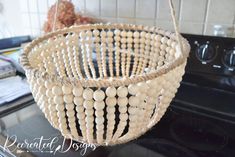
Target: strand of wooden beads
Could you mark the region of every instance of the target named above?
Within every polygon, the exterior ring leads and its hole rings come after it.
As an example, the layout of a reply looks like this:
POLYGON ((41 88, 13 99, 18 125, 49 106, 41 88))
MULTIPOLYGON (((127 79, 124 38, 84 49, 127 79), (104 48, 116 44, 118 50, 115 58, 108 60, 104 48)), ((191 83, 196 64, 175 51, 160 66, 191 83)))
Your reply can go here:
POLYGON ((54 102, 56 105, 57 115, 59 119, 58 120, 59 124, 59 128, 63 136, 67 137, 69 134, 68 130, 67 129, 67 125, 65 115, 65 109, 63 97, 63 93, 62 89, 60 85, 56 85, 52 88, 52 92, 55 96, 54 97, 54 102))
POLYGON ((143 65, 143 58, 145 57, 144 54, 144 50, 145 44, 144 46, 145 40, 145 38, 146 32, 142 31, 140 34, 140 55, 138 64, 136 73, 138 76, 141 72, 143 65))
POLYGON ((144 114, 142 116, 142 125, 143 127, 147 120, 147 109, 148 103, 146 102, 148 97, 147 93, 149 89, 147 84, 145 83, 147 82, 140 82, 136 85, 138 85, 139 92, 138 90, 137 96, 141 102, 140 106, 141 104, 141 107, 145 108, 144 109, 144 114), (144 105, 146 106, 143 106, 144 105))
POLYGON ((92 78, 96 78, 96 74, 93 62, 92 55, 93 51, 92 44, 93 40, 92 42, 93 38, 92 37, 92 33, 89 29, 89 31, 86 31, 87 40, 86 44, 87 42, 87 47, 86 51, 87 49, 88 59, 88 63, 92 74, 92 78))
POLYGON ((60 77, 65 77, 65 73, 63 69, 64 69, 62 64, 61 64, 58 56, 60 56, 58 54, 59 52, 51 50, 53 59, 53 63, 55 64, 56 70, 60 77))
POLYGON ((36 82, 37 80, 37 84, 35 90, 36 90, 36 94, 35 99, 40 109, 42 109, 41 102, 42 102, 42 98, 40 97, 42 97, 41 93, 39 89, 41 86, 41 82, 43 85, 43 83, 42 79, 37 79, 36 82))
POLYGON ((60 44, 59 42, 60 49, 59 47, 61 56, 61 61, 63 62, 66 72, 67 76, 70 78, 74 77, 72 76, 72 72, 70 67, 70 63, 68 58, 68 54, 66 42, 65 43, 66 39, 63 35, 61 38, 60 36, 60 44))
POLYGON ((89 88, 85 88, 87 89, 84 89, 83 94, 83 98, 85 99, 83 103, 83 104, 85 108, 85 115, 86 115, 85 119, 86 123, 86 127, 87 139, 89 143, 93 143, 93 135, 94 119, 94 108, 93 110, 94 105, 93 94, 93 90, 89 88))
POLYGON ((162 50, 161 44, 162 46, 161 41, 162 37, 163 38, 161 35, 157 35, 156 37, 157 41, 156 41, 159 45, 159 51, 160 49, 159 54, 157 66, 157 69, 161 67, 164 63, 163 61, 165 60, 164 56, 162 55, 165 55, 165 52, 163 51, 162 50))
POLYGON ((73 77, 71 69, 72 69, 71 66, 70 61, 69 63, 68 54, 67 56, 68 51, 64 49, 67 49, 65 48, 63 49, 61 50, 63 51, 61 51, 63 55, 64 66, 65 66, 67 76, 70 78, 72 78, 73 77))
POLYGON ((116 97, 116 88, 114 87, 108 87, 106 90, 106 96, 107 94, 106 103, 107 107, 106 108, 107 113, 106 117, 108 122, 107 123, 106 141, 106 143, 110 143, 111 140, 113 135, 113 131, 115 126, 115 112, 116 100, 115 95, 116 97))
POLYGON ((127 96, 128 92, 127 88, 124 86, 122 86, 117 89, 118 100, 117 103, 119 108, 118 109, 120 114, 119 115, 119 120, 120 120, 116 131, 112 139, 113 142, 117 141, 118 139, 122 134, 127 124, 128 115, 127 112, 127 108, 128 100, 127 96))
POLYGON ((134 37, 134 62, 132 70, 132 74, 130 75, 135 75, 136 73, 136 71, 139 59, 139 40, 140 42, 139 37, 140 35, 138 31, 135 31, 133 35, 134 37))
POLYGON ((50 70, 47 58, 48 57, 48 53, 44 50, 41 50, 41 52, 40 56, 42 57, 42 61, 44 68, 46 71, 47 72, 50 74, 50 70))
POLYGON ((53 91, 52 93, 52 89, 54 85, 54 83, 47 81, 46 80, 45 85, 47 89, 46 94, 48 98, 48 107, 50 112, 49 113, 51 118, 52 124, 53 127, 58 128, 58 120, 56 108, 56 105, 53 100, 54 96, 53 91))
POLYGON ((72 90, 74 97, 74 101, 75 107, 77 114, 76 116, 78 120, 80 131, 81 129, 82 136, 84 140, 87 139, 86 126, 85 117, 85 113, 84 111, 85 109, 83 105, 84 100, 83 97, 83 87, 73 87, 73 92, 72 90))
POLYGON ((175 55, 176 53, 175 48, 174 50, 171 46, 171 42, 172 43, 170 39, 169 39, 167 43, 169 50, 168 54, 169 52, 169 58, 168 59, 169 61, 173 61, 175 59, 175 55))
POLYGON ((158 35, 155 35, 154 38, 153 42, 154 42, 153 48, 154 46, 154 53, 153 60, 152 63, 153 61, 152 68, 154 70, 156 70, 158 62, 159 55, 160 49, 160 44, 157 38, 158 38, 158 35))
POLYGON ((72 86, 70 85, 63 85, 62 87, 63 95, 64 95, 63 97, 64 101, 66 104, 65 103, 66 110, 66 114, 68 118, 68 123, 72 136, 76 139, 78 139, 79 138, 78 133, 76 126, 75 120, 76 122, 75 115, 73 100, 74 98, 72 92, 72 86))
POLYGON ((96 132, 96 136, 97 142, 98 144, 102 144, 103 142, 104 126, 104 110, 103 112, 105 105, 104 101, 105 95, 105 93, 100 89, 99 89, 94 92, 93 97, 95 101, 94 104, 95 112, 96 132))
POLYGON ((138 123, 138 115, 137 117, 139 110, 138 111, 139 102, 139 98, 135 96, 131 96, 128 101, 130 106, 128 109, 129 117, 129 124, 128 133, 121 139, 123 139, 135 136, 136 131, 138 128, 136 127, 138 123))
POLYGON ((83 77, 82 73, 81 72, 80 62, 79 51, 80 40, 79 39, 78 41, 79 37, 77 33, 74 33, 72 36, 74 42, 73 49, 73 56, 74 56, 73 58, 75 66, 76 72, 79 78, 82 79, 83 77))
POLYGON ((145 35, 145 45, 144 54, 144 58, 141 69, 140 72, 141 70, 141 75, 144 71, 145 73, 147 62, 148 64, 148 60, 147 56, 149 56, 150 50, 150 42, 151 34, 147 32, 145 35))
POLYGON ((102 67, 101 56, 100 47, 100 43, 99 45, 100 41, 100 37, 99 36, 100 32, 96 29, 94 30, 93 31, 94 39, 95 47, 96 55, 97 65, 98 63, 99 77, 102 78, 103 78, 102 67))
POLYGON ((158 39, 162 37, 161 36, 157 34, 156 36, 155 34, 154 41, 154 53, 155 51, 154 55, 153 60, 154 58, 153 63, 154 61, 154 67, 152 68, 157 69, 158 65, 158 61, 160 54, 160 44, 161 46, 160 39, 158 39))
POLYGON ((122 77, 125 77, 126 75, 125 70, 125 68, 126 64, 125 66, 126 60, 126 46, 127 40, 126 35, 127 37, 127 32, 124 30, 122 30, 121 33, 121 69, 122 77))
POLYGON ((113 73, 113 32, 109 30, 107 33, 107 37, 108 47, 109 61, 109 69, 110 75, 112 78, 114 74, 113 73))
POLYGON ((131 57, 131 53, 132 49, 133 37, 132 39, 133 33, 130 31, 128 31, 127 34, 127 51, 126 66, 126 76, 129 76, 130 72, 130 67, 131 57))
POLYGON ((163 56, 164 60, 163 59, 163 64, 167 64, 167 59, 166 59, 168 54, 166 53, 167 43, 168 38, 164 36, 161 40, 161 43, 160 50, 161 48, 160 55, 163 56))
POLYGON ((74 59, 73 52, 73 46, 75 43, 74 44, 74 40, 72 36, 73 35, 67 35, 66 38, 69 42, 66 43, 67 49, 68 58, 70 65, 71 71, 74 78, 78 79, 78 77, 75 66, 74 60, 73 57, 74 59))
POLYGON ((150 48, 151 46, 150 51, 150 55, 149 53, 150 59, 148 65, 148 69, 151 70, 156 70, 154 68, 156 64, 156 62, 154 60, 154 54, 155 56, 154 50, 155 49, 154 46, 155 39, 154 41, 155 34, 151 34, 150 41, 150 48))
POLYGON ((120 30, 116 29, 114 32, 115 36, 114 38, 115 42, 115 58, 116 72, 116 77, 119 77, 120 71, 120 39, 121 41, 120 34, 120 30))
POLYGON ((83 62, 83 66, 85 74, 88 79, 92 78, 91 77, 88 66, 87 57, 86 42, 86 36, 85 32, 81 31, 83 32, 80 32, 79 36, 80 36, 81 47, 82 53, 83 57, 82 55, 83 62))
MULTIPOLYGON (((135 113, 137 117, 136 116, 135 123, 135 129, 132 130, 135 131, 142 129, 140 128, 142 128, 141 124, 143 117, 146 105, 144 101, 146 97, 146 95, 144 93, 142 94, 139 93, 139 88, 137 84, 131 84, 128 87, 128 91, 130 95, 131 93, 132 97, 134 97, 138 98, 138 103, 134 103, 136 102, 130 99, 129 100, 129 104, 134 104, 131 106, 135 106, 136 104, 136 109, 137 109, 136 113, 135 113)), ((132 118, 131 118, 132 120, 134 119, 132 118)), ((131 110, 130 111, 131 113, 131 110)))
POLYGON ((101 46, 102 60, 102 66, 103 68, 102 69, 104 78, 107 78, 107 74, 106 63, 106 33, 103 29, 100 34, 101 34, 101 46))

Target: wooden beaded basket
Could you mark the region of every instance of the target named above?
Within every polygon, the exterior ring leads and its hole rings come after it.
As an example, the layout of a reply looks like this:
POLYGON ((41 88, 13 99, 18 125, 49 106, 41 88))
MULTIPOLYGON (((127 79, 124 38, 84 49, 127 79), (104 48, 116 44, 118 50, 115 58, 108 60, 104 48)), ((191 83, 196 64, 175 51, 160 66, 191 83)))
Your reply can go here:
POLYGON ((187 41, 180 36, 179 33, 171 33, 155 27, 147 27, 134 25, 120 24, 96 24, 90 25, 76 26, 53 32, 43 36, 35 40, 26 47, 21 57, 21 62, 25 70, 32 93, 38 105, 52 126, 60 130, 63 136, 78 141, 100 145, 111 145, 126 142, 136 138, 143 134, 154 125, 158 122, 165 112, 180 85, 190 47, 187 41))

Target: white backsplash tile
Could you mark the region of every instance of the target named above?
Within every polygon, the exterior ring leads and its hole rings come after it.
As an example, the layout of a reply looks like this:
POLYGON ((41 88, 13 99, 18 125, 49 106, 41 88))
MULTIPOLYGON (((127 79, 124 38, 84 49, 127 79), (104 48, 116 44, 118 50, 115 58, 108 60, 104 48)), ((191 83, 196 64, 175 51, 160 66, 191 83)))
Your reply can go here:
POLYGON ((155 18, 156 0, 136 0, 136 18, 140 18, 153 19, 155 18))
POLYGON ((21 0, 20 7, 20 11, 23 13, 27 13, 28 11, 28 2, 27 1, 29 0, 21 0))
POLYGON ((43 14, 47 13, 48 9, 48 4, 46 0, 38 0, 38 5, 39 13, 45 13, 43 14))
POLYGON ((45 21, 46 23, 47 18, 47 14, 40 14, 40 26, 41 24, 40 28, 43 28, 45 21))
POLYGON ((33 13, 37 13, 38 12, 38 8, 37 4, 38 6, 37 0, 28 0, 29 12, 33 13))
MULTIPOLYGON (((171 20, 170 8, 169 5, 168 0, 157 0, 157 19, 160 20, 171 20)), ((178 17, 179 13, 180 4, 180 0, 173 0, 173 2, 176 14, 176 17, 178 17)))
POLYGON ((117 0, 101 0, 101 16, 108 17, 116 17, 116 11, 117 13, 116 9, 116 5, 117 1, 116 3, 117 0))
POLYGON ((35 13, 36 14, 31 14, 30 17, 31 22, 31 26, 33 29, 40 28, 40 20, 39 22, 40 18, 39 20, 39 15, 35 13))
POLYGON ((96 16, 100 16, 100 15, 99 0, 86 0, 86 14, 89 15, 96 16))
POLYGON ((203 23, 199 23, 185 22, 181 22, 180 25, 180 32, 183 33, 198 34, 202 34, 203 32, 203 28, 204 24, 203 23))
MULTIPOLYGON (((168 1, 169 0, 71 0, 75 6, 75 10, 100 19, 106 22, 110 21, 111 22, 127 23, 148 25, 150 26, 154 25, 162 27, 163 29, 174 30, 173 27, 168 1)), ((213 33, 213 25, 223 25, 228 27, 232 27, 232 23, 235 13, 235 0, 173 0, 176 12, 177 18, 180 22, 180 30, 185 33, 200 34, 205 33, 203 34, 212 35, 213 33)), ((31 29, 31 33, 38 34, 34 32, 36 29, 41 30, 49 7, 57 1, 55 0, 20 0, 20 12, 22 15, 24 29, 31 29)))
MULTIPOLYGON (((205 30, 204 34, 207 35, 214 35, 214 26, 219 24, 216 23, 207 23, 205 27, 205 30)), ((228 33, 227 30, 230 26, 231 28, 231 25, 224 24, 220 24, 221 25, 223 30, 224 30, 225 34, 228 33)))
POLYGON ((196 0, 198 1, 192 0, 181 0, 181 7, 180 18, 182 21, 193 22, 197 22, 202 23, 204 21, 206 12, 207 5, 207 1, 209 0, 196 0))
POLYGON ((146 26, 154 26, 154 20, 140 19, 136 19, 136 24, 138 24, 146 26))
POLYGON ((172 21, 168 20, 158 20, 155 22, 155 26, 159 27, 165 30, 172 31, 174 31, 174 29, 172 21))
POLYGON ((117 22, 120 23, 131 24, 135 24, 136 22, 136 20, 132 18, 118 18, 117 22))
POLYGON ((214 23, 221 24, 219 23, 226 24, 232 24, 234 16, 235 16, 235 0, 209 0, 208 14, 207 21, 209 23, 214 23))
POLYGON ((117 21, 117 19, 115 18, 106 17, 102 17, 101 19, 103 23, 116 23, 117 21))
POLYGON ((73 3, 76 4, 75 7, 75 11, 78 12, 85 12, 85 5, 86 1, 85 3, 86 0, 72 0, 73 3))
POLYGON ((118 12, 118 17, 123 17, 134 18, 135 14, 135 0, 118 0, 118 6, 117 4, 118 12))
POLYGON ((29 14, 25 13, 23 13, 22 15, 21 13, 22 24, 23 22, 23 27, 25 28, 27 28, 25 27, 30 28, 31 24, 30 26, 30 19, 28 18, 30 18, 29 14))

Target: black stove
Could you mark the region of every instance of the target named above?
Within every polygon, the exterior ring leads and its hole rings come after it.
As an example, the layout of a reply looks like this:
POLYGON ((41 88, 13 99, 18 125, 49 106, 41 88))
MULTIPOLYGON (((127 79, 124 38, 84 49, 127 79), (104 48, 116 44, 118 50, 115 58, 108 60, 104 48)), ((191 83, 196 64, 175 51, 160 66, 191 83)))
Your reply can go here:
MULTIPOLYGON (((97 147, 95 151, 90 150, 83 156, 92 157, 125 157, 129 156, 142 157, 235 157, 235 104, 234 100, 235 96, 235 39, 229 38, 216 37, 192 35, 184 34, 183 36, 187 38, 191 46, 191 51, 183 80, 177 93, 166 113, 160 121, 160 122, 144 135, 139 138, 128 143, 114 146, 104 147, 97 147)), ((54 135, 59 135, 58 131, 52 128, 46 120, 33 109, 34 114, 15 124, 5 128, 5 133, 17 135, 19 142, 27 138, 31 139, 39 136, 39 135, 47 137, 54 135)), ((66 154, 55 154, 59 157, 66 156, 81 156, 80 152, 70 149, 66 154)), ((44 157, 54 156, 53 154, 42 152, 36 152, 29 150, 33 156, 44 157)))

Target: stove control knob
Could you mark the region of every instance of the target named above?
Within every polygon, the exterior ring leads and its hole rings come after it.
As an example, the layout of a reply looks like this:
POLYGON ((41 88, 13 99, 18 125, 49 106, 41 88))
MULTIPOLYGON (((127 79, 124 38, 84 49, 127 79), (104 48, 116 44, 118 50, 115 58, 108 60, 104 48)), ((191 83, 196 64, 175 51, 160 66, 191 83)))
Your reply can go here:
POLYGON ((227 51, 223 58, 223 60, 226 66, 230 67, 231 68, 235 68, 235 49, 227 51))
POLYGON ((199 60, 203 62, 208 62, 212 60, 213 60, 216 55, 216 52, 212 46, 207 43, 208 44, 204 44, 198 47, 196 51, 196 55, 199 60))

